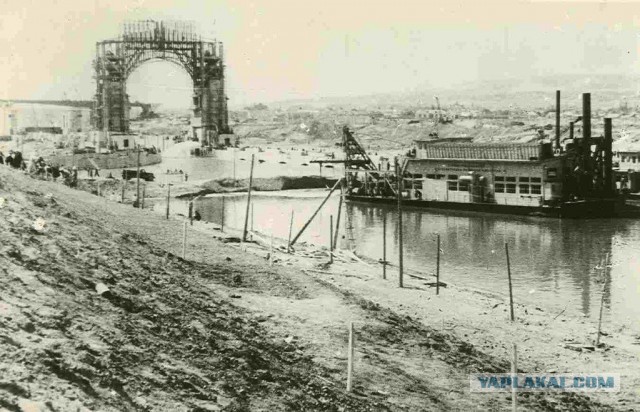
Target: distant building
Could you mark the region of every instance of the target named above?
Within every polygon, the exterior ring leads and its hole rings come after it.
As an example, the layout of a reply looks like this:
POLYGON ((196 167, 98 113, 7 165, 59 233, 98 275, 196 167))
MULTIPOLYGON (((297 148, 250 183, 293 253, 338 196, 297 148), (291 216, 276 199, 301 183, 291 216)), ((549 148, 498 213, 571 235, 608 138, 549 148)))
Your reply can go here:
POLYGON ((90 109, 73 107, 25 103, 0 105, 0 135, 9 135, 23 133, 43 128, 56 128, 62 130, 63 134, 79 132, 84 132, 90 130, 90 109))
POLYGON ((640 147, 638 150, 634 150, 628 149, 623 151, 619 151, 615 153, 614 157, 614 161, 618 160, 619 166, 619 170, 623 170, 626 171, 631 170, 636 171, 640 171, 640 147))

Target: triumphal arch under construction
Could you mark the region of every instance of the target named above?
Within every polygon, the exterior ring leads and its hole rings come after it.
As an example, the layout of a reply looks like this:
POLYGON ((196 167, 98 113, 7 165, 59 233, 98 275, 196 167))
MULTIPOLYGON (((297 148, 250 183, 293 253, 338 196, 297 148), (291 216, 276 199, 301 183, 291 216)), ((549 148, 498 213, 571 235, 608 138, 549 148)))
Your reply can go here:
POLYGON ((200 136, 203 144, 218 144, 218 135, 231 133, 228 123, 227 98, 225 92, 224 56, 222 43, 218 41, 204 41, 201 36, 197 35, 193 24, 182 22, 163 22, 147 20, 128 22, 123 25, 122 31, 117 39, 101 41, 96 44, 96 58, 94 62, 97 84, 94 109, 94 123, 97 129, 125 133, 129 132, 129 101, 126 89, 127 78, 135 69, 146 62, 161 60, 177 64, 186 70, 193 81, 194 131, 201 129, 200 136))

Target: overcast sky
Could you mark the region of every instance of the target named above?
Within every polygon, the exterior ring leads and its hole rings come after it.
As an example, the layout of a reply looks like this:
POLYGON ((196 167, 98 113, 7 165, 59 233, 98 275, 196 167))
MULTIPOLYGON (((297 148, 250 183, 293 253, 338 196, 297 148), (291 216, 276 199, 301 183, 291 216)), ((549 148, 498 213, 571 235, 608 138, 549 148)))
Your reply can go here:
MULTIPOLYGON (((228 94, 232 106, 254 102, 329 96, 344 96, 408 90, 426 90, 430 87, 451 87, 462 82, 510 77, 518 78, 541 74, 602 73, 635 74, 639 72, 638 37, 640 6, 639 2, 521 2, 398 0, 245 1, 111 0, 0 0, 0 98, 52 98, 91 99, 95 89, 91 64, 95 53, 95 43, 116 36, 123 21, 142 19, 194 20, 206 38, 216 38, 225 44, 228 94)), ((131 99, 164 103, 169 106, 189 106, 192 92, 190 79, 182 69, 169 63, 148 63, 135 70, 127 84, 131 99)))

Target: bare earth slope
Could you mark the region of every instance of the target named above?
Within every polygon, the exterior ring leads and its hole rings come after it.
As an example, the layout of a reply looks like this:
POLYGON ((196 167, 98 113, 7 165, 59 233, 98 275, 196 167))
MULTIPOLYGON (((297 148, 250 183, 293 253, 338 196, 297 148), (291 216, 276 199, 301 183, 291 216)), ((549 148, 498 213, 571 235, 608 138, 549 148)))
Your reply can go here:
POLYGON ((368 410, 376 403, 346 396, 315 377, 325 374, 297 346, 269 333, 251 313, 234 306, 227 294, 203 287, 202 279, 217 278, 242 284, 242 273, 227 266, 193 264, 151 246, 142 237, 113 229, 109 222, 118 217, 75 198, 61 200, 61 196, 81 194, 51 183, 33 181, 3 169, 0 176, 0 193, 6 200, 0 222, 2 286, 0 305, 0 407, 17 411, 33 402, 44 410, 165 410, 245 410, 292 409, 307 410, 322 409, 337 410, 338 405, 354 410, 368 410), (39 216, 46 220, 45 230, 40 232, 31 227, 39 216), (100 295, 95 289, 99 283, 110 289, 100 295), (26 184, 39 189, 21 191, 19 187, 26 184), (45 196, 49 188, 55 194, 45 196))
MULTIPOLYGON (((445 326, 438 303, 426 300, 424 286, 416 284, 392 294, 390 285, 369 275, 363 264, 338 257, 332 269, 325 265, 326 255, 300 245, 293 256, 281 254, 275 266, 264 263, 264 250, 254 245, 237 246, 222 243, 210 226, 198 221, 189 231, 186 261, 181 258, 182 222, 110 202, 89 193, 73 190, 56 183, 36 180, 0 166, 0 247, 0 410, 53 410, 262 411, 298 410, 373 411, 505 410, 511 405, 508 394, 469 394, 469 372, 508 372, 508 354, 501 349, 510 328, 500 329, 498 317, 484 314, 495 302, 450 287, 443 295, 442 307, 459 314, 457 324, 445 326), (348 395, 344 390, 348 320, 357 324, 354 392, 348 395), (492 319, 497 332, 480 329, 480 319, 492 319), (43 231, 34 222, 40 218, 45 222, 43 231), (469 333, 469 322, 476 325, 477 332, 469 333)), ((568 394, 520 394, 521 410, 582 411, 634 410, 628 394, 619 399, 568 394)), ((556 350, 556 338, 549 337, 549 345, 532 345, 549 354, 556 350)), ((614 364, 620 365, 621 356, 633 363, 627 352, 615 353, 614 364)), ((546 337, 542 327, 524 335, 546 337)), ((527 359, 523 366, 534 369, 527 359)))

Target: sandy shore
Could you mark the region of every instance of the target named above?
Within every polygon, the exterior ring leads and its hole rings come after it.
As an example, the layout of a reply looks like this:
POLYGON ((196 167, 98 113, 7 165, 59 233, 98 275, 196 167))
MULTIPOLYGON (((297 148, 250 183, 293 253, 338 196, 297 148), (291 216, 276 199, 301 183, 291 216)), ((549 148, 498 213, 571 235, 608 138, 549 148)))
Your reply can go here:
POLYGON ((2 212, 2 265, 4 272, 0 308, 2 348, 0 406, 9 410, 28 410, 29 404, 41 410, 297 410, 506 410, 511 403, 507 393, 479 394, 469 393, 469 372, 508 372, 512 342, 519 345, 519 369, 523 372, 611 372, 623 375, 620 393, 578 394, 521 394, 518 399, 523 410, 637 410, 640 406, 639 337, 604 326, 603 347, 592 348, 597 324, 533 305, 516 305, 516 323, 508 321, 508 305, 505 294, 488 294, 449 285, 436 297, 431 273, 412 273, 405 278, 405 288, 398 288, 395 268, 388 268, 388 279, 383 279, 377 262, 365 262, 349 252, 338 251, 333 265, 328 263, 327 250, 300 244, 291 255, 277 239, 272 264, 268 264, 269 242, 255 238, 256 243, 233 243, 239 233, 221 233, 214 225, 198 221, 188 228, 186 259, 182 259, 182 219, 170 219, 51 182, 34 180, 20 173, 0 167, 0 194, 5 200, 2 212), (347 324, 354 321, 356 336, 354 393, 345 393, 347 324), (32 226, 39 217, 46 222, 42 231, 32 226))

